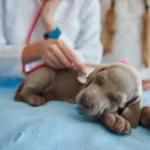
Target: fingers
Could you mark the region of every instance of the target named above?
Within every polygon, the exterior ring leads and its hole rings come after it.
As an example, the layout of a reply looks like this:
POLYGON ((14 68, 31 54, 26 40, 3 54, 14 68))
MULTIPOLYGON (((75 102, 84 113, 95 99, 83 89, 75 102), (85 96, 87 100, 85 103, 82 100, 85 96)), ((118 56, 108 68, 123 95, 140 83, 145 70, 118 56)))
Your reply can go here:
POLYGON ((47 64, 51 66, 51 67, 58 68, 67 68, 75 70, 78 74, 78 75, 82 75, 86 74, 86 68, 85 66, 76 55, 73 51, 73 50, 68 47, 62 40, 46 40, 46 41, 48 45, 48 49, 47 47, 44 53, 45 53, 44 59, 45 58, 46 58, 45 60, 47 64), (49 54, 46 54, 47 53, 49 54))
POLYGON ((58 69, 71 68, 72 66, 71 62, 70 62, 62 52, 57 45, 51 45, 49 49, 49 50, 46 51, 47 54, 45 55, 47 64, 53 67, 58 69))
POLYGON ((70 62, 62 52, 57 46, 54 46, 52 52, 51 50, 52 53, 64 68, 71 68, 72 66, 71 62, 70 62))
POLYGON ((68 47, 63 41, 59 40, 58 43, 60 48, 62 52, 66 57, 68 60, 74 64, 74 68, 78 70, 77 71, 81 73, 81 74, 85 74, 86 73, 86 69, 85 66, 79 59, 73 51, 73 50, 68 47))
POLYGON ((56 69, 64 69, 64 67, 55 56, 52 52, 51 54, 51 51, 48 51, 45 56, 44 59, 44 60, 46 63, 48 65, 56 69))

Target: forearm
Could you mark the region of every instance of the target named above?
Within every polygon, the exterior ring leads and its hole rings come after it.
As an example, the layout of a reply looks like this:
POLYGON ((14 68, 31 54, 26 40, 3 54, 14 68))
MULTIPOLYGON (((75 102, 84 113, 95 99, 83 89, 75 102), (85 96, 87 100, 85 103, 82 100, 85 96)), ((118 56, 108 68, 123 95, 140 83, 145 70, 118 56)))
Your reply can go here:
POLYGON ((44 23, 47 33, 50 34, 55 30, 57 26, 53 18, 48 19, 50 20, 44 20, 44 23))
MULTIPOLYGON (((41 53, 42 41, 40 45, 39 41, 38 43, 34 43, 26 46, 23 51, 22 56, 22 61, 24 64, 29 63, 33 61, 35 61, 39 59, 41 59, 41 53)), ((44 20, 44 24, 46 29, 46 33, 50 34, 51 33, 55 30, 57 26, 56 25, 53 19, 53 18, 48 19, 50 20, 44 20)))

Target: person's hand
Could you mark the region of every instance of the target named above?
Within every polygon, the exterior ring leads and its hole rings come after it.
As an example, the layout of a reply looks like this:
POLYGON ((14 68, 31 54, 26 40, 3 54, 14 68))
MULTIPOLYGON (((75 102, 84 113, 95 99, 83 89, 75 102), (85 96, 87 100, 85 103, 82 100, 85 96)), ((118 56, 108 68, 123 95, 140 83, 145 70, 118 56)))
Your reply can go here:
POLYGON ((143 90, 148 91, 150 91, 150 81, 144 81, 142 82, 143 90))
POLYGON ((54 22, 53 16, 57 8, 61 1, 62 0, 49 0, 46 5, 43 11, 43 16, 42 14, 43 18, 44 24, 46 28, 48 33, 51 33, 56 27, 55 20, 54 22))
POLYGON ((84 75, 86 72, 86 68, 73 51, 73 50, 68 47, 62 40, 54 40, 50 39, 52 40, 44 40, 36 43, 30 44, 26 46, 23 52, 23 63, 27 63, 36 59, 43 59, 45 63, 49 66, 54 68, 55 69, 64 69, 66 68, 76 70, 78 73, 78 75, 84 75))

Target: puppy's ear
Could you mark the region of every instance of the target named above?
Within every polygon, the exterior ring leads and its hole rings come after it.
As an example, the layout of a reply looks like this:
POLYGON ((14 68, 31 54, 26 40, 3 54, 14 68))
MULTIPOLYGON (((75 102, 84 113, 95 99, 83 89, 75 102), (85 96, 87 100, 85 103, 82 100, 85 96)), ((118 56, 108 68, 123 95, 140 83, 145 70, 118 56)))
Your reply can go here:
POLYGON ((85 86, 86 88, 92 81, 92 80, 97 73, 102 71, 106 70, 107 66, 108 65, 103 65, 101 66, 100 66, 96 68, 95 69, 94 71, 90 73, 87 79, 87 82, 85 86))
POLYGON ((142 100, 141 96, 138 96, 134 98, 130 101, 122 112, 121 115, 123 117, 127 120, 128 120, 131 125, 132 128, 136 128, 137 124, 138 126, 139 121, 142 108, 142 100))

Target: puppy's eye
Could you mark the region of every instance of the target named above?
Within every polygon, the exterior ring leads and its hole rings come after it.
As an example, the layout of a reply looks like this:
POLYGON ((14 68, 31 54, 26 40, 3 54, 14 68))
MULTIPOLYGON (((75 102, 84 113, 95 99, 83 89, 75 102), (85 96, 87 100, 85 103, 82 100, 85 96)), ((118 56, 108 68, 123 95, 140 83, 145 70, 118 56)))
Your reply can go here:
POLYGON ((112 104, 116 105, 120 105, 121 103, 122 98, 121 95, 120 95, 116 93, 109 93, 108 96, 109 99, 112 104))

